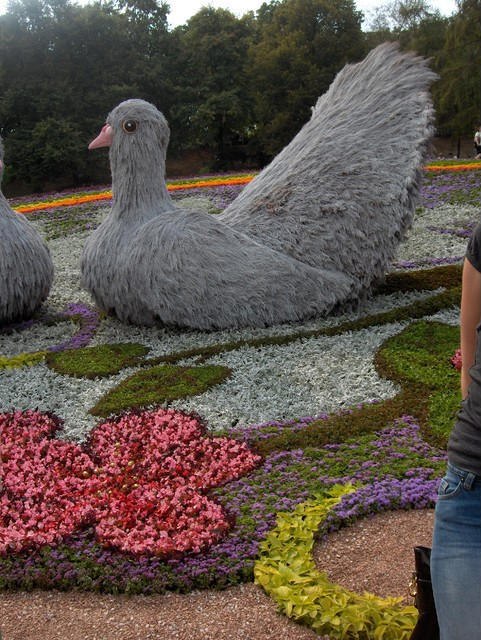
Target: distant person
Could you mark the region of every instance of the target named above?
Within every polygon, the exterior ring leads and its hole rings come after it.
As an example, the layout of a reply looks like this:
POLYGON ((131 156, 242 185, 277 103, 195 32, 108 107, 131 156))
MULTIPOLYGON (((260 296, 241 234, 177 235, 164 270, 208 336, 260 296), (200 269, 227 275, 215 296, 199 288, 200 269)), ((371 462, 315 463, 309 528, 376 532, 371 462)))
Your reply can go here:
POLYGON ((481 124, 478 124, 477 127, 474 137, 474 144, 476 155, 476 159, 480 159, 481 157, 481 124))

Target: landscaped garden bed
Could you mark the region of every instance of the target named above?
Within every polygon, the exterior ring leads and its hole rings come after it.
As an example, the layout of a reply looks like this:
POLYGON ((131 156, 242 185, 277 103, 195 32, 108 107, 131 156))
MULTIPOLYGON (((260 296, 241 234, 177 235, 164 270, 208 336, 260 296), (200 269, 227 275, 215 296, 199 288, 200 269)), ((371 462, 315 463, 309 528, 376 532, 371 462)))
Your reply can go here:
MULTIPOLYGON (((437 484, 445 465, 445 443, 459 403, 459 374, 451 361, 459 343, 458 318, 462 259, 469 235, 480 217, 481 163, 444 167, 427 169, 412 232, 401 247, 386 282, 355 310, 301 324, 289 324, 264 329, 208 332, 126 326, 98 311, 80 286, 79 259, 87 234, 99 223, 109 206, 107 190, 90 190, 85 194, 59 194, 12 201, 47 238, 56 269, 56 279, 48 301, 34 320, 2 329, 0 336, 0 416, 3 485, 0 499, 0 589, 73 588, 115 593, 157 593, 226 586, 255 579, 292 615, 335 637, 333 629, 366 629, 384 624, 391 629, 384 638, 406 638, 415 613, 396 602, 366 602, 319 578, 310 557, 312 539, 377 511, 433 507, 437 484), (351 597, 350 615, 333 612, 331 620, 318 615, 328 596, 332 605, 351 597), (284 529, 292 541, 289 561, 278 552, 284 529), (304 528, 310 512, 313 526, 304 528)), ((174 198, 216 214, 239 193, 248 177, 190 180, 186 188, 171 189, 174 198)))

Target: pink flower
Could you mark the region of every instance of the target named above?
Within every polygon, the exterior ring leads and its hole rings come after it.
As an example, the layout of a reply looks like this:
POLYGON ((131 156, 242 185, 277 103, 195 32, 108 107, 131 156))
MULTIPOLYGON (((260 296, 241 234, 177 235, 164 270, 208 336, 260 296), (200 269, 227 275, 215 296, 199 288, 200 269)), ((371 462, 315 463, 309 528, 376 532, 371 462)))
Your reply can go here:
POLYGON ((461 371, 462 367, 462 360, 461 349, 457 349, 454 354, 450 360, 451 364, 453 365, 456 370, 461 371))
POLYGON ((103 422, 95 428, 86 447, 51 438, 59 426, 59 421, 51 416, 34 411, 0 414, 1 470, 0 503, 0 552, 17 551, 30 547, 57 543, 79 528, 93 525, 98 540, 105 545, 132 552, 164 555, 175 552, 197 551, 221 537, 230 528, 222 508, 205 494, 209 489, 239 477, 254 468, 261 461, 245 444, 225 438, 206 437, 200 420, 173 410, 156 410, 126 414, 118 419, 103 422))

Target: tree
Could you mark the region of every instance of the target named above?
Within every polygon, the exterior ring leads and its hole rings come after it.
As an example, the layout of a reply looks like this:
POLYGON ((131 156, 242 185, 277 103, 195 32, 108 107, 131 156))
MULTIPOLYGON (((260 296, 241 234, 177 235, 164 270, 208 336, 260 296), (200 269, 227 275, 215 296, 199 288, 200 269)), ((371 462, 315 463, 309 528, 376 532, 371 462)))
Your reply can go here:
POLYGON ((399 41, 402 47, 407 50, 413 50, 432 59, 434 68, 438 67, 438 60, 445 41, 446 31, 449 20, 441 16, 439 10, 434 10, 426 0, 395 0, 374 9, 374 16, 370 22, 370 31, 366 36, 371 48, 387 40, 399 41))
POLYGON ((440 129, 442 133, 460 136, 473 133, 473 128, 481 118, 481 70, 479 62, 481 54, 481 0, 461 0, 458 4, 458 11, 448 27, 442 61, 442 75, 436 91, 440 129))
POLYGON ((90 176, 96 176, 101 158, 87 157, 86 146, 110 109, 122 99, 138 95, 138 68, 136 64, 137 48, 129 36, 126 18, 112 11, 110 7, 90 6, 81 8, 62 0, 16 0, 9 5, 9 12, 0 19, 0 74, 4 81, 0 107, 0 120, 5 140, 9 167, 5 183, 12 177, 21 178, 36 188, 41 187, 41 171, 44 170, 44 180, 50 184, 58 178, 68 177, 74 183, 88 181, 90 176), (75 166, 64 157, 62 161, 58 161, 61 151, 48 144, 47 131, 75 158, 75 166), (59 130, 69 134, 68 140, 54 135, 53 120, 58 122, 59 130), (30 142, 33 138, 38 146, 32 147, 30 142), (37 162, 31 164, 32 153, 37 162))
POLYGON ((86 154, 85 143, 80 133, 76 122, 47 117, 36 124, 31 131, 21 130, 10 139, 10 159, 9 174, 10 180, 14 180, 26 182, 35 190, 39 190, 49 184, 54 184, 61 175, 66 185, 78 183, 80 175, 84 169, 85 158, 86 154))
POLYGON ((278 0, 262 5, 258 13, 256 42, 250 49, 248 70, 251 92, 253 96, 256 127, 256 141, 259 149, 267 158, 271 157, 287 144, 310 115, 310 110, 319 96, 327 90, 335 75, 346 63, 361 59, 365 52, 363 35, 361 29, 362 13, 355 10, 353 0, 278 0))
POLYGON ((188 21, 187 25, 176 30, 179 48, 179 54, 176 63, 182 81, 177 91, 177 103, 171 114, 172 129, 182 132, 183 141, 177 140, 177 148, 209 147, 215 150, 216 157, 215 168, 225 168, 232 158, 227 158, 226 151, 245 137, 245 133, 250 121, 250 106, 246 88, 245 65, 248 47, 252 36, 251 17, 239 19, 227 10, 208 7, 202 9, 188 21))
POLYGON ((374 15, 370 23, 370 27, 372 31, 383 31, 387 30, 398 34, 404 32, 409 31, 416 27, 425 19, 431 17, 434 13, 429 3, 425 0, 393 0, 374 9, 374 15))

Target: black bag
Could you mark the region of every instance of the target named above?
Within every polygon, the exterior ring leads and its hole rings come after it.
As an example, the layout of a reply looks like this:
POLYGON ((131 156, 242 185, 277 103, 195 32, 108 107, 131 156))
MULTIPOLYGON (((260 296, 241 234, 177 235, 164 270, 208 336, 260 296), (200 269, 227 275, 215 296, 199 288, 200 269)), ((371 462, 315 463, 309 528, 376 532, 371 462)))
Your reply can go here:
POLYGON ((419 616, 417 622, 409 640, 439 640, 440 635, 432 588, 430 568, 430 561, 431 549, 426 547, 414 547, 415 565, 415 570, 411 584, 412 589, 411 594, 415 599, 414 603, 419 612, 419 616))

